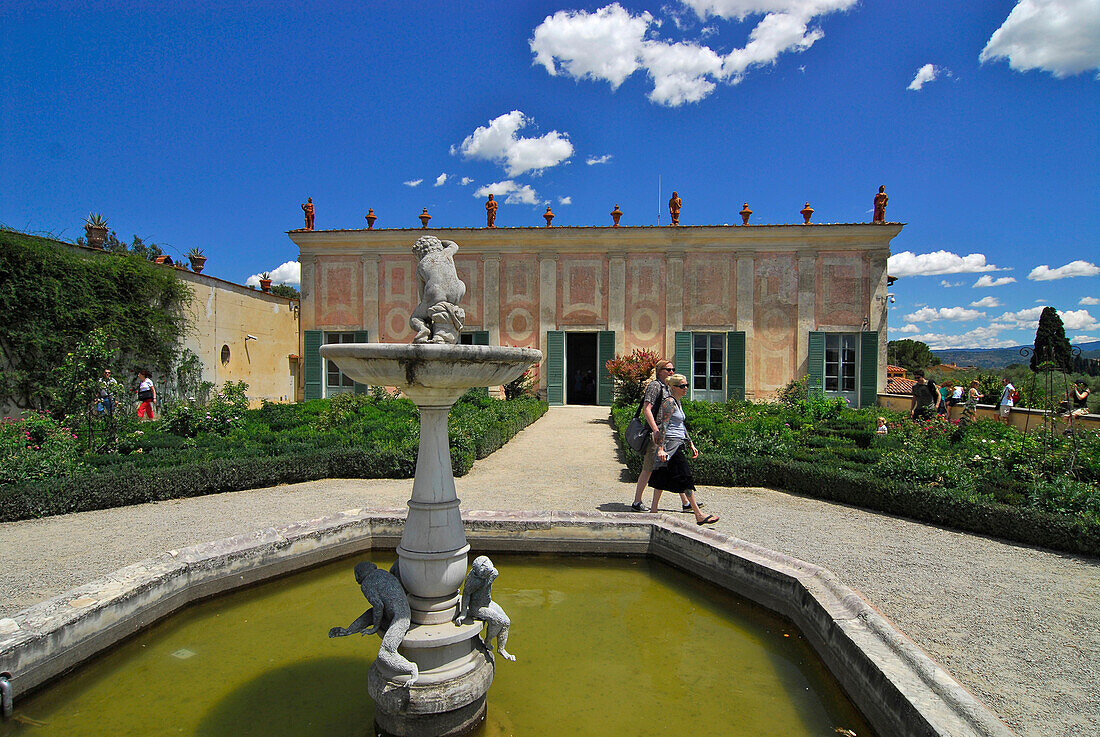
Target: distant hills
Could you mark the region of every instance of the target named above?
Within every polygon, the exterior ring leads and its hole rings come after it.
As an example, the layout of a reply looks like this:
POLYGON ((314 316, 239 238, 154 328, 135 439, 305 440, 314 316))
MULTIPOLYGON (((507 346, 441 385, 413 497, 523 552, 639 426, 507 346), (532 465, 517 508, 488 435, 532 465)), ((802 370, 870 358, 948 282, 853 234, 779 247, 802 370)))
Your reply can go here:
MULTIPOLYGON (((1016 347, 985 349, 932 349, 933 354, 944 364, 955 364, 959 366, 971 366, 990 369, 995 368, 1003 368, 1012 364, 1027 364, 1031 358, 1021 356, 1020 349, 1025 347, 1031 349, 1033 345, 1021 346, 1016 347)), ((1074 345, 1080 347, 1084 358, 1100 358, 1100 341, 1087 342, 1074 345)))

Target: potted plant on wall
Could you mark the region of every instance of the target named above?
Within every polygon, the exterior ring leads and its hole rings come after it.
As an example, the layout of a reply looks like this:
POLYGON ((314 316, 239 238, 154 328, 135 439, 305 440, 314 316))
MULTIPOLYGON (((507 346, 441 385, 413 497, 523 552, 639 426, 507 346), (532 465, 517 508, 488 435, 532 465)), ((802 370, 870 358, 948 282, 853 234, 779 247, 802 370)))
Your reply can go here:
POLYGON ((202 249, 198 248, 193 248, 186 254, 190 262, 192 270, 196 273, 201 273, 202 270, 207 259, 206 258, 202 249))
POLYGON ((92 248, 102 249, 108 231, 107 224, 107 219, 100 213, 90 213, 86 221, 85 228, 88 246, 92 248))
POLYGON ((260 286, 262 291, 266 293, 270 293, 271 289, 271 276, 269 272, 264 272, 260 274, 259 280, 260 286))

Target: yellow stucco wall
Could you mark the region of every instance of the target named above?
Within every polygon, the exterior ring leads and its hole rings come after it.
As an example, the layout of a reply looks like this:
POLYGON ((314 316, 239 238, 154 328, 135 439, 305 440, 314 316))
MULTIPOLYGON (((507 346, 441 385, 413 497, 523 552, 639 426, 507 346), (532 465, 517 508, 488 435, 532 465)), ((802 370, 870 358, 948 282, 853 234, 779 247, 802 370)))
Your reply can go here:
POLYGON ((298 372, 298 321, 296 300, 276 296, 219 279, 179 269, 180 277, 193 293, 188 316, 189 327, 183 345, 198 356, 203 366, 203 378, 219 387, 226 381, 244 381, 249 385, 248 396, 254 406, 264 399, 276 402, 295 401, 298 372), (226 352, 229 360, 221 360, 226 352))

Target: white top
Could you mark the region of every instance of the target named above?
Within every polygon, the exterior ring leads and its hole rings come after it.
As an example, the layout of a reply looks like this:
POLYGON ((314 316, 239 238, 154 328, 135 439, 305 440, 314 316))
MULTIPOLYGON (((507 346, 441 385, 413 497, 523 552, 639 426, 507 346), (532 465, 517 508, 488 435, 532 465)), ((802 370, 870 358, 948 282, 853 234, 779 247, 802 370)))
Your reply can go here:
POLYGON ((963 386, 956 386, 953 391, 951 399, 961 399, 963 394, 963 386))
POLYGON ((139 392, 144 391, 153 391, 153 381, 149 378, 147 378, 141 382, 139 386, 139 392))
POLYGON ((1001 405, 1010 406, 1014 406, 1014 403, 1012 399, 1012 393, 1016 390, 1011 381, 1004 386, 1000 402, 1001 405))

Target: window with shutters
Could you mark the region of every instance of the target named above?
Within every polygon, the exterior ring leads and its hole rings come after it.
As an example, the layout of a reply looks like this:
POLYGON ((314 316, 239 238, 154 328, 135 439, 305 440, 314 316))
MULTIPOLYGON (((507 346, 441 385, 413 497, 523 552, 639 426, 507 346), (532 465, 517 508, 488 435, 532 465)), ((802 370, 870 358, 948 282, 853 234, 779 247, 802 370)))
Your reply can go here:
MULTIPOLYGON (((331 396, 335 394, 354 391, 355 384, 350 377, 344 374, 332 360, 325 360, 325 396, 331 396)), ((326 331, 324 335, 325 344, 340 343, 351 343, 356 342, 356 332, 334 332, 326 331)))
MULTIPOLYGON (((726 401, 725 382, 725 352, 726 334, 693 332, 692 337, 691 385, 692 389, 691 398, 695 400, 722 402, 726 401)), ((682 372, 685 367, 677 367, 682 372)))
POLYGON ((823 390, 827 396, 841 397, 847 399, 853 407, 859 406, 859 382, 858 378, 859 366, 860 337, 858 333, 829 333, 824 336, 823 390))

